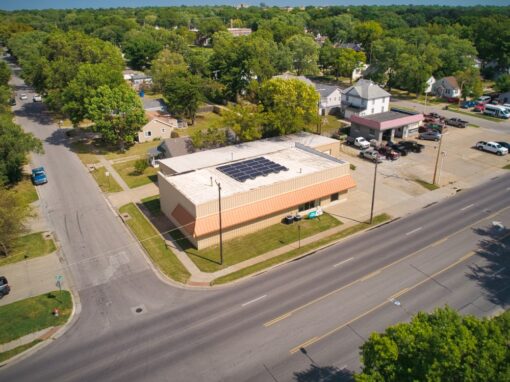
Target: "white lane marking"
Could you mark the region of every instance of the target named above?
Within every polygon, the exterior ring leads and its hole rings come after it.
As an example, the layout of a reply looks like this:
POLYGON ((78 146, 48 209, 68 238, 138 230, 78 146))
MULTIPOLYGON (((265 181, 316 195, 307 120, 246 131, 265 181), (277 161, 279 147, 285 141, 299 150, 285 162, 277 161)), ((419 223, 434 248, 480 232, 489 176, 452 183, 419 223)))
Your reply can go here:
POLYGON ((461 207, 461 211, 463 211, 470 208, 474 206, 474 204, 471 204, 469 205, 462 208, 461 207))
POLYGON ((411 231, 406 233, 406 235, 410 235, 421 230, 422 228, 423 227, 419 227, 411 231))
POLYGON ((258 301, 265 298, 266 297, 268 296, 266 295, 264 295, 249 301, 243 304, 242 303, 242 307, 246 306, 250 304, 258 301))
POLYGON ((336 268, 336 267, 341 265, 353 259, 353 257, 350 258, 345 260, 333 265, 334 268, 336 268))

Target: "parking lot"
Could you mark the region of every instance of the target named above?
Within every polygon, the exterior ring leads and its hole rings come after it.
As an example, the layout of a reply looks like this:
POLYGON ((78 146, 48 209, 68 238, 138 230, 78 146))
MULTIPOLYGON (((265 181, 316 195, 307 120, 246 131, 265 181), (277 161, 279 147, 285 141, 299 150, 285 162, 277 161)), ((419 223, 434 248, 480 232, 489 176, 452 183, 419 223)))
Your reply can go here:
MULTIPOLYGON (((443 138, 440 151, 444 153, 440 158, 438 165, 438 183, 443 188, 449 187, 461 189, 473 186, 492 176, 507 170, 502 170, 503 167, 510 164, 510 155, 500 156, 490 153, 480 151, 473 148, 477 141, 503 141, 510 142, 510 129, 506 132, 496 132, 489 129, 470 127, 464 129, 449 127, 443 138)), ((416 140, 426 147, 421 153, 410 153, 394 161, 384 159, 378 166, 376 201, 376 212, 383 212, 396 205, 403 203, 427 193, 434 192, 429 190, 417 182, 417 179, 432 184, 439 142, 416 140)), ((359 157, 359 150, 343 145, 341 157, 347 160, 357 168, 351 172, 357 183, 357 188, 349 193, 347 201, 326 209, 341 219, 357 216, 369 217, 374 173, 374 164, 370 161, 359 157)))

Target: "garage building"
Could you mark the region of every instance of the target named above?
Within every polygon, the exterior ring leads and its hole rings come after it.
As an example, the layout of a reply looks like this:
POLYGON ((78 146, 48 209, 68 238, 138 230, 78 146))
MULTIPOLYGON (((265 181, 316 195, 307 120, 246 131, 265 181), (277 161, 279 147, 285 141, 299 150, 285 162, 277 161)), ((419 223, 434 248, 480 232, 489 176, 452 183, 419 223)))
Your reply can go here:
POLYGON ((279 222, 287 215, 310 210, 344 200, 349 189, 356 186, 350 174, 349 163, 328 154, 338 152, 338 141, 324 137, 307 134, 262 140, 200 152, 160 161, 158 177, 162 212, 173 222, 195 247, 202 248, 219 243, 219 184, 221 193, 223 239, 226 240, 253 232, 279 222))

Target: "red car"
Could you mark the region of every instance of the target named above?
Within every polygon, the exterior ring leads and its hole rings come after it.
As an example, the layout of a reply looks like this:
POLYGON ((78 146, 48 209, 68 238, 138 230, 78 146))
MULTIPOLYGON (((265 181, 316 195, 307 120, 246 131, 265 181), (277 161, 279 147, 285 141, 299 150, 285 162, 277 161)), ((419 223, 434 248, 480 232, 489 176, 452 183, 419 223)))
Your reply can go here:
POLYGON ((483 112, 485 109, 485 104, 483 103, 478 103, 473 109, 473 111, 478 112, 483 112))

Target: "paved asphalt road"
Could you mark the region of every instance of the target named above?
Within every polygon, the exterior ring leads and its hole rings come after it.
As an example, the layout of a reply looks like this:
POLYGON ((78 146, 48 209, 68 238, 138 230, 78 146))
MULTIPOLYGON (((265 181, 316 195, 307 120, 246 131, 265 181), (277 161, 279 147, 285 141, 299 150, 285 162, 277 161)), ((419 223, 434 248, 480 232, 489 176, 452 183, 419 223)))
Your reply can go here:
MULTIPOLYGON (((498 220, 510 227, 510 176, 496 178, 481 187, 463 191, 442 203, 430 206, 417 213, 349 239, 317 253, 230 287, 206 291, 186 290, 166 285, 153 274, 138 246, 109 207, 97 186, 75 155, 67 149, 65 135, 45 117, 42 105, 30 101, 16 107, 17 122, 44 140, 46 154, 33 156, 33 163, 47 167, 49 183, 39 188, 44 212, 50 221, 61 244, 67 272, 72 275, 82 303, 82 310, 72 328, 57 340, 31 356, 0 370, 0 380, 25 381, 292 381, 343 380, 359 367, 358 347, 370 332, 407 319, 414 312, 448 304, 466 313, 486 315, 509 303, 510 264, 508 258, 508 236, 499 244, 495 238, 505 234, 491 229, 491 221, 498 220), (144 307, 141 314, 133 310, 138 306, 144 307)), ((24 85, 16 78, 19 89, 24 85)))

